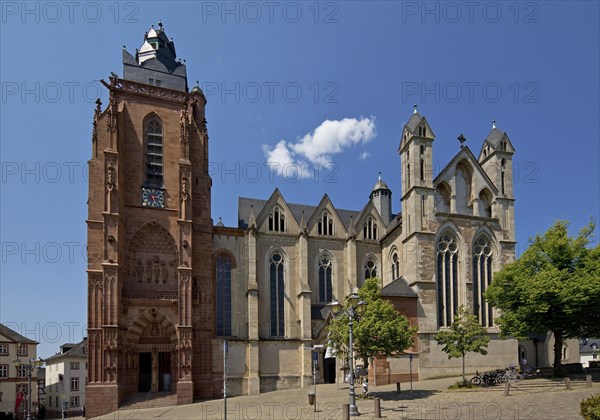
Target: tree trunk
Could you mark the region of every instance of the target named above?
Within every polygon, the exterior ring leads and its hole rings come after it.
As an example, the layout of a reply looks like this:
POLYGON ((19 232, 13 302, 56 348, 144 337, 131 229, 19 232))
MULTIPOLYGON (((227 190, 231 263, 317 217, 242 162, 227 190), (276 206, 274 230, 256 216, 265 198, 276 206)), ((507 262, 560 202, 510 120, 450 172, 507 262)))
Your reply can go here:
POLYGON ((554 335, 555 340, 554 347, 554 353, 553 374, 555 377, 559 377, 563 375, 561 363, 562 356, 563 340, 562 335, 562 331, 552 331, 554 335))
POLYGON ((465 370, 465 355, 463 352, 462 359, 462 371, 463 383, 466 383, 465 370))

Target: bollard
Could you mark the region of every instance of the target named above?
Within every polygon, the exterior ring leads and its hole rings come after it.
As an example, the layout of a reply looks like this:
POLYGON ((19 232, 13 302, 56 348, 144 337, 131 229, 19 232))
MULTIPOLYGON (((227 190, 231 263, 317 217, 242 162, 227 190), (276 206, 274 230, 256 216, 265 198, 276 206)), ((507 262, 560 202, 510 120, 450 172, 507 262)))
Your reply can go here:
POLYGON ((586 387, 591 388, 592 386, 592 375, 586 375, 586 387))
POLYGON ((375 418, 381 418, 380 399, 381 398, 374 398, 374 408, 375 418))
POLYGON ((510 384, 511 383, 507 382, 504 385, 504 395, 505 397, 509 396, 510 384))
POLYGON ((570 378, 565 378, 566 389, 568 390, 572 390, 572 387, 570 378))
POLYGON ((342 418, 345 420, 349 420, 350 416, 349 409, 349 404, 343 404, 343 414, 342 418))
POLYGON ((397 392, 401 392, 401 387, 400 383, 396 383, 396 390, 397 392))

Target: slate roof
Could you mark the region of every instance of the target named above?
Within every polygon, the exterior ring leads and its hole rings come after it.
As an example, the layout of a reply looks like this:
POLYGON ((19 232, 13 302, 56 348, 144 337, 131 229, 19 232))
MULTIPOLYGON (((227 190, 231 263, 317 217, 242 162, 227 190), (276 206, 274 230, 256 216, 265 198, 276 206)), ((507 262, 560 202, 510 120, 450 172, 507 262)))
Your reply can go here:
POLYGON ((419 123, 423 117, 417 112, 412 114, 410 119, 409 120, 406 124, 407 127, 412 134, 418 126, 419 123))
POLYGON ((4 336, 9 340, 16 343, 27 344, 40 344, 35 341, 21 335, 15 331, 0 323, 0 335, 4 336))
MULTIPOLYGON (((244 197, 238 197, 238 228, 247 229, 248 227, 251 206, 253 206, 254 212, 254 217, 257 217, 264 207, 268 200, 264 200, 244 197)), ((309 221, 318 206, 300 204, 286 203, 290 209, 295 220, 299 225, 302 218, 302 210, 304 210, 304 220, 309 221)), ((350 230, 351 221, 355 224, 362 211, 338 209, 336 207, 336 211, 347 231, 350 230)), ((391 214, 393 224, 397 216, 396 214, 391 214)))
POLYGON ((56 354, 45 359, 46 363, 47 364, 51 363, 55 363, 59 361, 64 358, 72 357, 87 358, 87 354, 83 350, 87 343, 87 339, 85 338, 79 343, 75 344, 67 343, 61 346, 61 348, 67 347, 74 346, 65 352, 56 354))
MULTIPOLYGON (((255 218, 261 212, 268 200, 264 200, 242 197, 238 197, 238 227, 244 229, 248 227, 249 218, 251 206, 253 205, 255 218)), ((317 206, 287 203, 295 219, 299 224, 302 217, 302 210, 304 210, 304 216, 305 220, 309 220, 312 215, 317 208, 317 206)), ((356 221, 360 213, 359 211, 336 209, 337 212, 342 222, 347 229, 349 228, 351 219, 352 220, 356 221)))
POLYGON ((500 130, 497 128, 493 128, 488 135, 486 139, 486 140, 493 148, 497 148, 497 147, 502 139, 506 134, 504 131, 500 130))
POLYGON ((393 281, 389 284, 382 288, 381 292, 381 296, 386 297, 412 297, 417 298, 418 296, 416 292, 410 287, 405 279, 401 276, 393 281))

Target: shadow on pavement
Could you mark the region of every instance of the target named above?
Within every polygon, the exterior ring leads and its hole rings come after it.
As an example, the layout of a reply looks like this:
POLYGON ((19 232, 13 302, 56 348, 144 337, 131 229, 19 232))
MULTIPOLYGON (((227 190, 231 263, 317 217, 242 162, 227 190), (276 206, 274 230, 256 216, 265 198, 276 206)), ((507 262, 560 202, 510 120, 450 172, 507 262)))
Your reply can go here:
POLYGON ((384 401, 398 401, 415 400, 429 397, 436 394, 441 391, 435 390, 414 390, 412 391, 404 391, 400 392, 394 391, 378 391, 369 393, 370 397, 375 398, 375 397, 380 398, 384 401))

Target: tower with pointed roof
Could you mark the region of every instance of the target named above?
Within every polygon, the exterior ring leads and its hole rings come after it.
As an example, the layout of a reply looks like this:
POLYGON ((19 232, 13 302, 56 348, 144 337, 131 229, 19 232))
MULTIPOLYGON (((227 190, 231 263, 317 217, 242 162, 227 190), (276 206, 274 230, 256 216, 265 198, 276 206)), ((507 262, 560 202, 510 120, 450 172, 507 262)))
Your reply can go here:
POLYGON ((373 202, 380 215, 384 222, 386 226, 391 222, 392 218, 392 205, 391 198, 392 192, 387 185, 381 178, 381 171, 379 174, 378 180, 373 189, 369 197, 373 202))
POLYGON ((109 102, 103 110, 99 100, 94 117, 92 141, 92 157, 89 162, 88 243, 88 292, 89 382, 86 388, 86 410, 91 417, 114 411, 132 395, 141 392, 172 390, 174 404, 190 403, 195 399, 220 396, 220 386, 213 372, 211 339, 214 335, 214 292, 211 244, 213 226, 210 203, 212 182, 208 173, 208 138, 205 116, 206 98, 197 86, 189 93, 185 65, 177 59, 174 43, 167 36, 161 23, 149 30, 135 56, 123 49, 123 77, 112 74, 108 82, 102 81, 109 92, 109 102))

